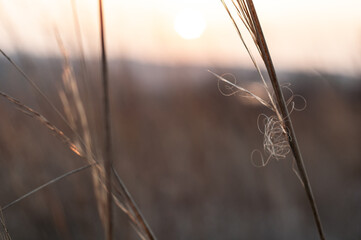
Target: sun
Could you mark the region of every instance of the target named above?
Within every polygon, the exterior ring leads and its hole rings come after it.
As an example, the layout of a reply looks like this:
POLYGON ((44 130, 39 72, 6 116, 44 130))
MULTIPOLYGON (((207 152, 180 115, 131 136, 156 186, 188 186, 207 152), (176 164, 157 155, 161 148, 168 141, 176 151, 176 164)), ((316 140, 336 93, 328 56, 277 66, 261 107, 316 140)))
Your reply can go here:
POLYGON ((174 28, 177 33, 183 38, 188 40, 191 39, 196 39, 200 37, 203 33, 206 27, 206 22, 201 12, 198 11, 193 9, 184 9, 177 14, 174 21, 174 28))

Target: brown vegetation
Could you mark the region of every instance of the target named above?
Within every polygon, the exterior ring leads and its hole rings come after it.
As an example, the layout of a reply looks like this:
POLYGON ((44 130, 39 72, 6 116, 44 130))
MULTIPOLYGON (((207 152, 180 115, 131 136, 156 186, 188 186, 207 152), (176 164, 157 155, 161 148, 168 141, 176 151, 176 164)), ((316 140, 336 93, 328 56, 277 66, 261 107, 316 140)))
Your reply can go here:
MULTIPOLYGON (((120 61, 110 63, 112 120, 115 166, 132 193, 157 237, 162 239, 308 239, 316 237, 303 192, 302 186, 292 170, 292 160, 271 161, 265 168, 255 168, 250 160, 253 149, 262 149, 262 137, 257 128, 257 117, 265 109, 243 98, 226 98, 219 92, 215 78, 202 68, 189 67, 160 67, 120 61)), ((309 168, 311 178, 328 234, 337 238, 351 239, 361 235, 357 223, 361 215, 357 210, 360 199, 359 183, 360 133, 360 87, 357 80, 343 79, 339 76, 327 76, 311 74, 284 74, 280 78, 291 82, 293 90, 307 99, 308 106, 305 111, 293 115, 295 127, 309 168), (328 197, 331 191, 339 194, 328 197)), ((83 164, 62 142, 52 136, 40 123, 18 111, 2 98, 0 110, 2 115, 0 127, 1 183, 0 202, 2 206, 49 180, 83 164)), ((45 189, 4 211, 9 231, 14 239, 102 239, 102 228, 98 217, 89 172, 83 172, 72 176, 45 189)), ((72 134, 47 104, 34 94, 8 64, 1 61, 1 89, 22 100, 45 116, 68 135, 72 134)), ((55 59, 31 60, 21 63, 27 73, 31 75, 59 108, 61 104, 57 94, 62 71, 61 62, 55 59)), ((115 218, 115 238, 138 239, 123 213, 117 210, 115 218)), ((248 80, 256 79, 257 75, 247 70, 219 69, 216 72, 232 72, 248 86, 248 80)), ((94 108, 99 109, 99 98, 94 87, 91 101, 94 108)), ((96 114, 94 122, 99 126, 101 121, 96 114)), ((92 67, 91 76, 97 75, 96 68, 92 67)), ((75 73, 81 71, 75 61, 75 73)), ((94 81, 89 86, 97 86, 94 81)))

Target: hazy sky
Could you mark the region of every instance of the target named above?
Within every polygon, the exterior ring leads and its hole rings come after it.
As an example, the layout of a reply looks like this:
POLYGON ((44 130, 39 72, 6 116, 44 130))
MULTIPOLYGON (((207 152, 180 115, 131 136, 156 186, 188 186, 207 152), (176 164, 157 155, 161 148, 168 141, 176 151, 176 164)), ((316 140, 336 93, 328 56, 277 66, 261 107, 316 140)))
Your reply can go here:
MULTIPOLYGON (((105 8, 107 41, 109 56, 114 57, 122 56, 140 60, 173 63, 199 62, 205 65, 220 64, 244 65, 251 66, 251 63, 240 41, 232 24, 219 0, 126 0, 104 0, 105 8), (195 10, 205 19, 206 27, 200 38, 189 40, 183 39, 174 29, 174 22, 178 13, 185 9, 195 10)), ((320 70, 337 71, 347 73, 361 73, 361 0, 254 0, 276 67, 285 69, 320 70)), ((54 28, 58 29, 70 54, 76 56, 78 52, 74 30, 71 0, 0 0, 0 48, 10 52, 23 50, 41 55, 46 54, 60 54, 54 36, 54 28)), ((78 11, 83 39, 87 56, 98 54, 99 49, 97 0, 75 0, 78 11)))

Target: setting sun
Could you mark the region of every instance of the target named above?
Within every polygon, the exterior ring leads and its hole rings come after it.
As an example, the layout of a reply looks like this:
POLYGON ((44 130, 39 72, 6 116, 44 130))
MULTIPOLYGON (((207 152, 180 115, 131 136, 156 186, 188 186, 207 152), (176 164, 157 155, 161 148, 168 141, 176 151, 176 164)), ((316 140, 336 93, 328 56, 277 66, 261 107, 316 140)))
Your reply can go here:
POLYGON ((202 15, 202 13, 198 11, 191 9, 187 9, 179 12, 176 17, 174 21, 174 28, 175 30, 182 38, 187 39, 195 39, 200 37, 204 31, 206 27, 206 22, 202 15))

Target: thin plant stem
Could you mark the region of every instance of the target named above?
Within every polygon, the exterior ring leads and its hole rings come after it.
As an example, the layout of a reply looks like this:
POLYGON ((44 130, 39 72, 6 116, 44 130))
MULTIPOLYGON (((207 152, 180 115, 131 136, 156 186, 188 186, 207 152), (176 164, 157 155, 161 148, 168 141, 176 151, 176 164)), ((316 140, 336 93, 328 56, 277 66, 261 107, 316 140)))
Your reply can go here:
POLYGON ((32 79, 15 63, 5 52, 0 49, 0 52, 13 66, 28 82, 45 100, 56 113, 64 122, 71 130, 73 133, 79 137, 79 136, 75 129, 71 127, 69 123, 65 118, 63 114, 59 111, 47 96, 32 79))
MULTIPOLYGON (((74 145, 69 137, 68 137, 60 130, 56 126, 51 123, 43 116, 39 113, 27 106, 22 103, 18 100, 12 97, 7 94, 0 91, 0 95, 12 103, 16 105, 17 110, 31 117, 36 119, 50 130, 53 134, 55 136, 67 144, 70 149, 79 156, 84 157, 83 151, 74 145)), ((120 178, 116 170, 112 167, 113 172, 116 177, 117 182, 120 187, 120 193, 126 200, 126 202, 131 209, 134 216, 127 211, 122 209, 134 223, 137 226, 144 231, 150 240, 156 239, 154 235, 149 227, 146 222, 139 209, 138 209, 134 200, 124 184, 120 178)), ((92 160, 90 164, 98 164, 97 160, 92 160)), ((91 159, 95 159, 95 155, 91 152, 91 159)), ((80 136, 80 141, 84 143, 84 141, 80 136)), ((141 232, 137 231, 138 235, 141 232)))
POLYGON ((78 151, 80 150, 71 140, 68 136, 67 136, 59 129, 54 125, 48 121, 45 117, 31 108, 25 105, 18 100, 12 97, 5 93, 0 91, 0 96, 3 97, 9 101, 13 104, 16 105, 17 109, 27 115, 35 119, 36 119, 50 130, 53 134, 65 143, 67 144, 70 149, 78 155, 81 156, 80 152, 78 151))
POLYGON ((144 231, 149 240, 156 240, 156 238, 152 231, 151 230, 145 219, 139 210, 136 204, 128 190, 125 185, 121 179, 119 175, 113 167, 112 169, 114 174, 121 188, 121 192, 123 193, 127 203, 129 203, 131 209, 135 215, 135 217, 140 225, 140 226, 144 231))
MULTIPOLYGON (((151 240, 156 239, 137 206, 135 202, 114 168, 113 168, 111 163, 111 168, 116 176, 116 179, 120 187, 122 196, 125 196, 126 200, 137 220, 136 225, 145 232, 146 236, 151 240)), ((69 145, 70 149, 78 155, 81 155, 78 150, 68 137, 66 136, 52 124, 46 120, 43 116, 22 104, 6 94, 0 92, 0 95, 17 105, 22 112, 41 121, 45 125, 52 131, 53 131, 55 136, 59 137, 69 145)), ((85 145, 84 141, 77 131, 71 127, 69 123, 65 118, 44 93, 40 89, 34 81, 4 52, 0 49, 1 53, 32 86, 49 104, 78 138, 84 146, 85 145)), ((103 19, 102 1, 99 0, 99 8, 101 24, 102 55, 103 83, 106 78, 106 84, 102 84, 107 86, 108 80, 107 66, 105 46, 103 19)), ((43 188, 65 177, 75 173, 70 172, 65 175, 51 181, 43 186, 33 190, 24 197, 14 201, 19 201, 33 194, 43 188)), ((103 114, 109 118, 109 100, 108 93, 104 95, 104 102, 108 102, 108 107, 103 108, 108 111, 108 114, 103 114)), ((75 2, 72 0, 74 15, 74 21, 78 21, 76 10, 75 2)), ((111 181, 109 181, 110 186, 106 186, 108 194, 113 194, 110 188, 111 184, 111 181)), ((109 133, 106 138, 110 140, 110 122, 108 125, 109 133)), ((80 27, 78 22, 78 25, 76 29, 78 35, 80 35, 80 27)), ((84 53, 82 52, 83 63, 85 63, 84 53)), ((108 92, 108 87, 104 87, 104 92, 108 92)), ((82 41, 77 35, 79 41, 78 44, 82 41)), ((77 172, 85 169, 76 169, 77 172)), ((112 225, 112 216, 109 221, 112 225)), ((106 145, 110 147, 110 144, 104 144, 106 145)), ((108 206, 113 207, 109 203, 108 206)), ((111 210, 107 212, 113 213, 111 210)), ((107 199, 108 202, 109 196, 108 195, 107 199)), ((111 159, 110 157, 105 159, 111 159)), ((109 177, 109 174, 105 175, 109 177)), ((109 153, 110 151, 105 151, 109 153)), ((112 202, 112 197, 110 199, 112 202)), ((92 155, 94 157, 93 152, 92 155)))
POLYGON ((112 168, 111 144, 110 121, 109 91, 108 84, 108 67, 107 62, 105 41, 104 24, 103 5, 103 1, 99 0, 99 8, 100 30, 101 45, 102 77, 103 91, 104 125, 104 131, 105 135, 104 142, 104 154, 105 158, 104 161, 106 177, 106 185, 108 190, 107 195, 107 210, 106 239, 111 240, 113 239, 112 204, 113 199, 112 196, 112 186, 111 182, 112 168))
MULTIPOLYGON (((112 167, 112 171, 113 171, 116 178, 116 182, 120 188, 119 192, 114 186, 113 191, 117 191, 121 196, 125 198, 125 203, 130 207, 130 211, 126 210, 125 208, 121 208, 128 216, 135 226, 137 226, 140 230, 136 229, 138 234, 142 231, 150 240, 154 240, 156 239, 150 228, 142 215, 130 193, 121 179, 115 168, 112 167)), ((52 134, 57 137, 67 144, 70 149, 80 157, 84 157, 81 150, 76 147, 67 136, 62 133, 56 126, 52 124, 43 116, 34 110, 12 97, 7 94, 0 91, 0 95, 12 103, 16 105, 18 110, 27 115, 38 120, 50 130, 54 133, 52 134)), ((20 199, 14 201, 6 206, 7 208, 25 198, 33 194, 43 188, 59 180, 75 173, 86 169, 86 166, 67 173, 62 176, 58 177, 59 179, 52 180, 37 190, 35 189, 31 191, 31 194, 27 194, 20 199)), ((95 159, 91 161, 89 165, 94 165, 98 168, 100 167, 98 162, 95 159)), ((94 154, 90 152, 91 159, 95 158, 94 154)), ((103 186, 106 187, 104 183, 102 182, 103 186)), ((143 240, 142 235, 139 235, 143 240)), ((100 177, 98 181, 101 181, 100 177)))
POLYGON ((313 214, 317 227, 319 233, 320 239, 325 240, 325 237, 317 207, 313 194, 311 186, 304 163, 297 140, 290 116, 281 88, 279 84, 275 70, 261 26, 252 0, 247 0, 247 2, 253 21, 257 36, 256 37, 258 45, 260 48, 261 54, 266 66, 275 94, 282 116, 284 120, 285 129, 288 135, 288 140, 294 156, 299 172, 301 178, 309 201, 312 209, 313 214))
POLYGON ((87 165, 86 165, 68 172, 60 176, 55 178, 40 186, 27 193, 13 201, 7 204, 3 207, 2 208, 3 211, 17 203, 26 198, 32 195, 46 187, 67 177, 82 171, 87 169, 93 166, 95 164, 89 164, 87 165))
MULTIPOLYGON (((87 65, 86 65, 84 49, 83 42, 79 20, 78 14, 77 7, 75 0, 71 0, 72 11, 73 15, 73 20, 75 28, 75 31, 77 42, 78 47, 80 52, 81 66, 83 71, 82 76, 83 83, 84 87, 87 87, 86 80, 88 76, 87 71, 87 65)), ((89 92, 87 88, 86 91, 87 97, 89 94, 89 92)))
MULTIPOLYGON (((83 104, 85 105, 89 123, 92 126, 89 130, 91 135, 95 136, 98 129, 97 128, 98 125, 94 123, 94 107, 93 109, 90 101, 91 97, 90 84, 91 77, 89 73, 85 55, 84 48, 83 39, 80 25, 77 5, 75 0, 70 0, 72 9, 74 27, 77 43, 78 48, 80 53, 81 67, 81 71, 80 78, 82 83, 82 87, 84 91, 84 97, 83 95, 84 100, 83 104)), ((93 141, 97 140, 93 136, 93 141)))

